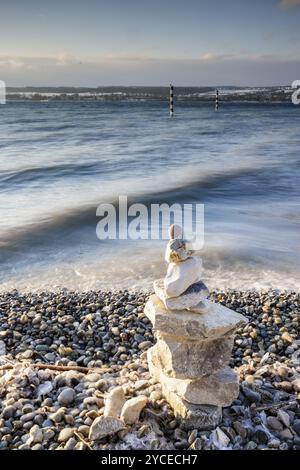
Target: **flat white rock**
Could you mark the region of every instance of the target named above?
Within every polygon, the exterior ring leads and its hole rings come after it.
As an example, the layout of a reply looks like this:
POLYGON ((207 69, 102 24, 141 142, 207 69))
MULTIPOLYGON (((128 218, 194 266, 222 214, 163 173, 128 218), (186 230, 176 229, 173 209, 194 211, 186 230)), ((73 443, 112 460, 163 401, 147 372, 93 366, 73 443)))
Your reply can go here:
POLYGON ((221 305, 207 300, 206 302, 209 306, 209 310, 205 313, 201 314, 196 313, 186 310, 167 310, 162 302, 156 295, 152 295, 146 304, 144 312, 146 316, 150 319, 155 330, 168 334, 176 336, 180 336, 192 339, 213 339, 234 332, 235 329, 248 322, 244 316, 229 309, 221 305))
POLYGON ((89 440, 96 441, 101 439, 107 436, 115 434, 121 430, 125 427, 124 423, 120 419, 112 417, 106 416, 108 417, 100 416, 94 420, 90 428, 89 435, 89 440))
POLYGON ((195 306, 208 297, 209 293, 208 289, 202 281, 197 282, 189 286, 180 296, 174 297, 168 297, 165 292, 164 279, 160 279, 153 282, 153 284, 155 293, 163 302, 166 308, 171 310, 182 309, 186 309, 195 306))
POLYGON ((193 284, 194 284, 200 280, 202 273, 202 262, 201 258, 197 257, 192 257, 178 263, 173 263, 173 262, 169 264, 167 273, 164 279, 164 283, 165 293, 166 297, 178 297, 184 292, 193 284))

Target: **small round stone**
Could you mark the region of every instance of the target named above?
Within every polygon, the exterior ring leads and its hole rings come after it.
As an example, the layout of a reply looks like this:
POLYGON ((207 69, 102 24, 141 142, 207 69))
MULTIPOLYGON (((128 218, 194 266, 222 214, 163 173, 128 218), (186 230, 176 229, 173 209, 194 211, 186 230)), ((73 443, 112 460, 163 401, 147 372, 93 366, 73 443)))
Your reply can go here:
POLYGON ((5 407, 2 412, 2 415, 5 420, 9 419, 13 417, 16 411, 15 407, 11 405, 5 407))
POLYGON ((64 406, 68 406, 74 402, 75 398, 75 391, 71 388, 66 388, 59 394, 58 399, 59 404, 64 406))
POLYGON ((74 434, 74 429, 72 428, 65 428, 60 431, 58 438, 58 442, 64 442, 69 440, 74 434))

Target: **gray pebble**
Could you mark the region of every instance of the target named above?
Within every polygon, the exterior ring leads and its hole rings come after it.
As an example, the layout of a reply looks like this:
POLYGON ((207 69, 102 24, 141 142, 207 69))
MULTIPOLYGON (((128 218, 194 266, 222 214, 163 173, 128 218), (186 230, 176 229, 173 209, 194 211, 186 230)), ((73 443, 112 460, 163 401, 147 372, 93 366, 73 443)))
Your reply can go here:
POLYGON ((71 437, 66 443, 64 447, 64 450, 73 450, 75 447, 77 443, 77 440, 73 437, 71 437))
POLYGON ((242 390, 247 399, 251 402, 255 403, 259 403, 261 399, 261 397, 259 393, 254 391, 247 387, 242 387, 242 390))
POLYGON ((60 405, 67 406, 73 403, 75 399, 75 391, 71 388, 66 388, 59 394, 58 399, 58 401, 60 405))
POLYGON ((277 418, 272 416, 268 416, 267 419, 267 425, 269 428, 270 429, 276 431, 282 431, 283 429, 283 425, 277 418))
POLYGON ((296 432, 299 437, 300 435, 300 419, 295 419, 293 423, 293 428, 295 432, 296 432))
POLYGON ((15 407, 11 405, 12 406, 7 406, 3 409, 2 414, 2 415, 5 420, 13 417, 16 411, 15 407))

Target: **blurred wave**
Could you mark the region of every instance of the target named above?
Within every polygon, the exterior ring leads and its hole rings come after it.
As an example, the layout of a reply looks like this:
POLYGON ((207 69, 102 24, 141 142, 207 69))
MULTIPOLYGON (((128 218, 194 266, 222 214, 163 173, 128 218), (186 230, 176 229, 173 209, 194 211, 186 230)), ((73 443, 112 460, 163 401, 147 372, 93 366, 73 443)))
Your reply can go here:
POLYGON ((129 204, 136 202, 143 203, 149 208, 151 204, 200 202, 205 204, 205 246, 202 253, 208 282, 214 286, 242 286, 296 288, 300 272, 300 182, 299 129, 300 117, 293 106, 252 104, 226 105, 216 114, 210 104, 183 103, 178 107, 175 119, 170 120, 164 103, 139 102, 135 103, 41 103, 19 102, 0 107, 0 289, 17 287, 35 289, 64 286, 89 289, 114 286, 149 286, 153 277, 162 274, 164 243, 151 241, 99 241, 96 236, 96 208, 100 203, 109 202, 117 205, 119 195, 128 195, 129 204))

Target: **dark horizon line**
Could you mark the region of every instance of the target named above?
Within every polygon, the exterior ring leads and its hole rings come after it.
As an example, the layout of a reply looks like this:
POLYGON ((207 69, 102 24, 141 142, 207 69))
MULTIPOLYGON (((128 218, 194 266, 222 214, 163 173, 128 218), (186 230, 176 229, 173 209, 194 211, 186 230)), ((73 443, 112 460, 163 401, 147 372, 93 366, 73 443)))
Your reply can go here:
MULTIPOLYGON (((86 86, 87 85, 79 86, 59 85, 55 86, 51 85, 33 85, 11 86, 6 86, 6 90, 19 89, 49 89, 87 89, 92 89, 94 90, 106 88, 128 88, 126 89, 135 88, 155 88, 153 89, 169 88, 170 84, 166 85, 108 85, 86 86)), ((292 85, 288 84, 282 85, 283 84, 273 85, 210 85, 175 85, 171 83, 175 88, 214 88, 212 89, 221 88, 270 88, 289 87, 292 85)))

